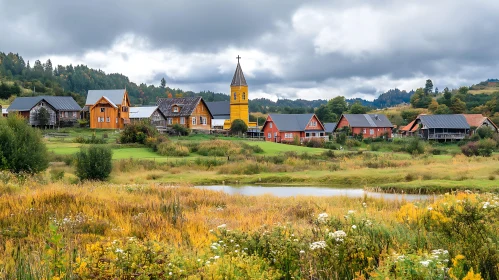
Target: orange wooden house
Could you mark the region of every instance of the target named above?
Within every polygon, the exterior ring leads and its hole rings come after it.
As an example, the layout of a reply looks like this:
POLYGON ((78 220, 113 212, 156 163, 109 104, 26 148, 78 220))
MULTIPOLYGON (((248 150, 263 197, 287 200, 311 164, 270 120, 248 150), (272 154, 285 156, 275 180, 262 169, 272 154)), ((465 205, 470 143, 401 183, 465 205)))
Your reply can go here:
POLYGON ((166 117, 166 122, 168 128, 176 124, 179 124, 193 130, 210 130, 213 117, 204 100, 200 97, 188 97, 184 98, 160 98, 157 102, 158 108, 162 114, 166 117))
POLYGON ((89 90, 84 111, 87 111, 89 115, 90 128, 99 129, 123 129, 126 124, 130 123, 129 114, 130 101, 126 89, 121 89, 119 90, 89 90))

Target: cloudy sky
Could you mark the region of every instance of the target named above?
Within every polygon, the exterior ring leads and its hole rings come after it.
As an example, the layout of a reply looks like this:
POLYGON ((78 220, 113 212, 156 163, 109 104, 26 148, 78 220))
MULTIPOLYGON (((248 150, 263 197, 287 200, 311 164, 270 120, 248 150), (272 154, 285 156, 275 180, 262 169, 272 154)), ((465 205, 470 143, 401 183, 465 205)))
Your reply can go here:
POLYGON ((430 77, 438 88, 475 84, 488 78, 499 78, 499 1, 495 0, 372 0, 368 1, 346 0, 313 1, 283 0, 278 1, 260 0, 243 1, 231 0, 17 0, 0 0, 0 51, 17 53, 30 60, 51 58, 54 64, 83 64, 112 73, 116 72, 129 76, 133 82, 159 84, 160 77, 165 77, 169 86, 193 91, 208 90, 227 93, 236 64, 236 55, 242 56, 241 64, 250 88, 250 97, 326 99, 339 95, 372 99, 386 90, 397 87, 408 90, 423 86, 426 79, 430 77))

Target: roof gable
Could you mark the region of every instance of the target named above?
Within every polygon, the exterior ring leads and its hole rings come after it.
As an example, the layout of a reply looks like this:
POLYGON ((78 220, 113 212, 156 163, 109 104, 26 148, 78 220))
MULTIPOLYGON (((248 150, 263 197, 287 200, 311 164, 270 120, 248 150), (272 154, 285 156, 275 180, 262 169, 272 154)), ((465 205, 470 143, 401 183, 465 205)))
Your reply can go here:
POLYGON ((85 105, 92 105, 99 101, 102 96, 105 96, 112 102, 116 105, 121 105, 125 95, 126 91, 126 89, 119 89, 115 90, 89 90, 87 95, 87 99, 86 100, 85 105))
POLYGON ((117 105, 113 103, 110 99, 105 96, 103 96, 97 100, 91 107, 92 108, 96 106, 102 102, 100 101, 104 101, 112 106, 112 107, 117 108, 117 105))
POLYGON ((138 119, 145 118, 149 118, 158 108, 158 106, 148 106, 146 107, 130 107, 129 114, 129 118, 133 119, 137 118, 138 119))
POLYGON ((209 108, 201 97, 187 97, 183 98, 162 98, 158 99, 157 104, 160 111, 165 117, 187 117, 191 115, 194 111, 199 103, 202 102, 206 108, 211 117, 213 117, 212 113, 211 113, 209 108), (173 107, 178 105, 181 109, 177 112, 173 112, 173 107))
MULTIPOLYGON (((305 131, 306 128, 311 119, 316 115, 314 114, 269 114, 267 121, 262 129, 263 129, 268 122, 270 117, 273 122, 279 131, 305 131)), ((318 121, 321 130, 324 130, 324 127, 320 121, 318 121)))
POLYGON ((38 104, 41 100, 45 100, 51 107, 58 111, 80 111, 81 108, 72 97, 68 96, 37 96, 33 97, 20 97, 16 98, 10 106, 9 105, 8 111, 28 111, 38 104))
POLYGON ((350 127, 393 127, 393 125, 384 114, 344 114, 341 116, 345 118, 348 122, 350 127))

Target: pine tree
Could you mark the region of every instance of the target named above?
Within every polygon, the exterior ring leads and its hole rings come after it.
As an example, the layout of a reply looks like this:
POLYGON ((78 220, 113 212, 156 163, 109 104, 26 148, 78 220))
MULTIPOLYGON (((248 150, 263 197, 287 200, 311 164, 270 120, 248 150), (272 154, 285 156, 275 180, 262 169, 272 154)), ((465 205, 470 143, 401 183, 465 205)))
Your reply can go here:
POLYGON ((161 80, 161 88, 163 88, 163 90, 166 86, 166 79, 165 81, 164 76, 161 80))

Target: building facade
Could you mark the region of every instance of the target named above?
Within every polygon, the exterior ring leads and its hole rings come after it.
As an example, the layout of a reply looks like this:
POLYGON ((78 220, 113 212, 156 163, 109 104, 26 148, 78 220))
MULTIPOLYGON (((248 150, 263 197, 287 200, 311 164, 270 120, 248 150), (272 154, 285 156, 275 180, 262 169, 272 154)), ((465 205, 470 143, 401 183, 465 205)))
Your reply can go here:
POLYGON ((335 128, 334 127, 334 132, 336 133, 347 127, 351 130, 351 135, 363 135, 363 138, 373 138, 384 137, 391 138, 392 136, 393 125, 392 124, 385 115, 377 114, 343 114, 340 118, 335 128))
POLYGON ((176 124, 178 124, 190 129, 197 130, 210 130, 213 117, 207 105, 201 97, 188 97, 184 98, 160 98, 157 103, 159 111, 166 117, 166 126, 171 127, 176 124))
POLYGON ((269 114, 262 128, 265 141, 278 142, 290 142, 299 141, 300 143, 308 139, 316 138, 317 139, 327 139, 326 133, 324 127, 315 114, 269 114))
POLYGON ((30 125, 35 126, 63 127, 76 125, 80 117, 81 108, 72 97, 66 96, 38 96, 34 97, 17 97, 7 109, 8 114, 14 113, 18 114, 26 119, 30 125), (40 112, 42 109, 47 111, 47 119, 41 120, 40 117, 40 112))
POLYGON ((126 89, 120 90, 90 90, 87 96, 86 105, 83 111, 87 111, 90 125, 90 128, 97 129, 123 129, 126 124, 130 123, 129 114, 130 102, 126 89))

